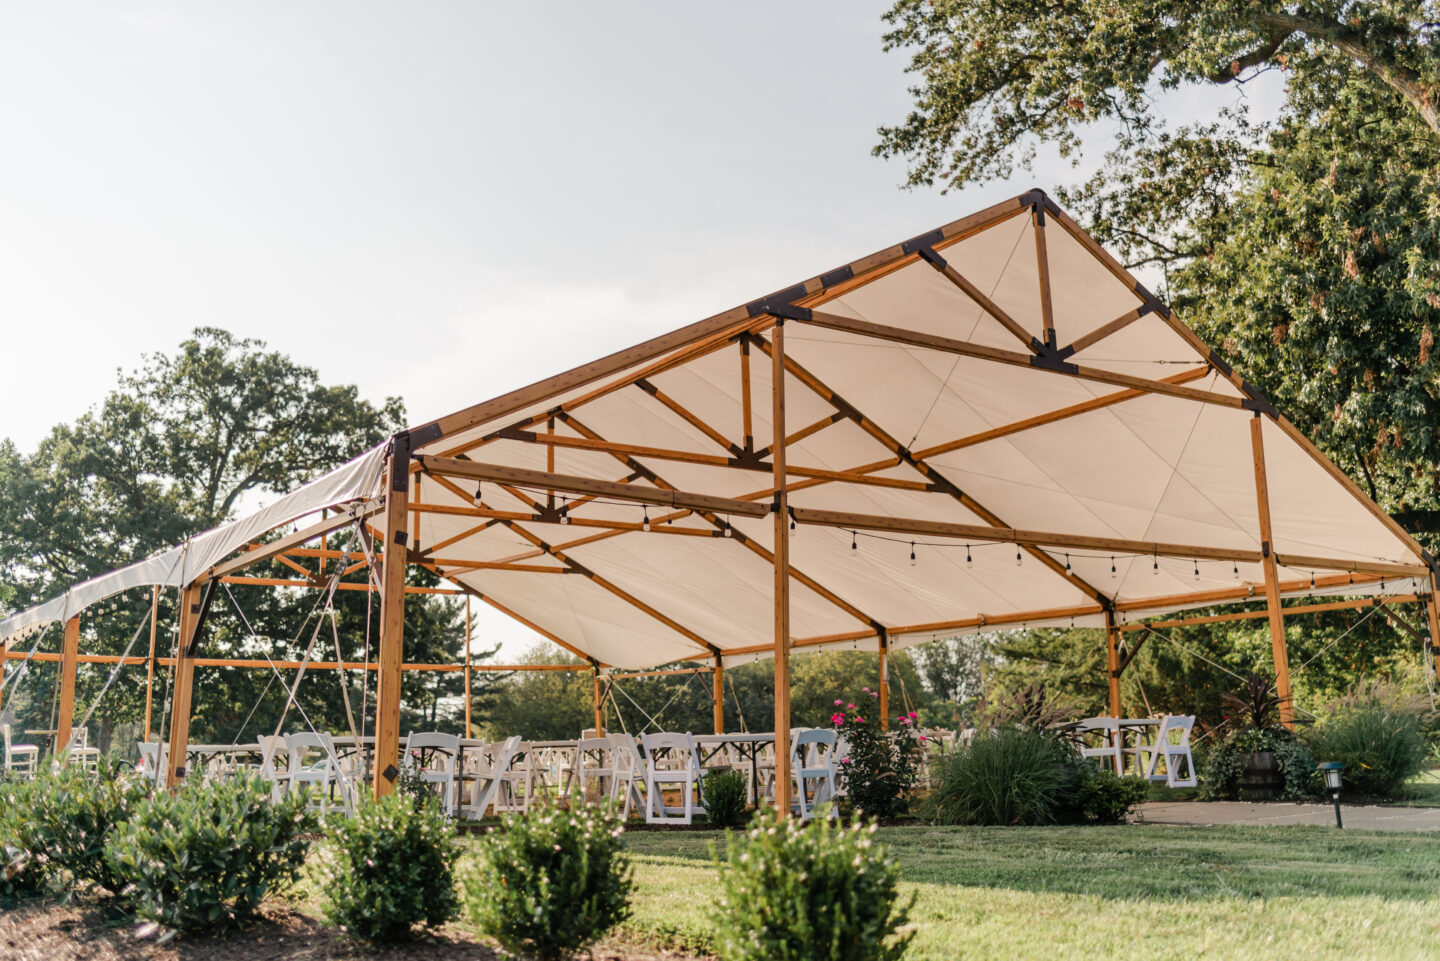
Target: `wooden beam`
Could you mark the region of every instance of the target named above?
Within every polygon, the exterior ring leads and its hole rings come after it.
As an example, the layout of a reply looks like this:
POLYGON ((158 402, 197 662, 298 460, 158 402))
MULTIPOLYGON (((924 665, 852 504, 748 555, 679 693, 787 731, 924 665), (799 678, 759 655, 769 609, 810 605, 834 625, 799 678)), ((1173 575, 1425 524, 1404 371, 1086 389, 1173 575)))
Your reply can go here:
POLYGON ((65 622, 59 678, 60 687, 57 726, 52 742, 52 754, 63 764, 72 733, 74 697, 80 627, 80 615, 76 614, 65 622))
POLYGON ((467 595, 465 606, 465 641, 464 664, 465 722, 464 730, 466 739, 472 737, 472 684, 471 651, 473 637, 472 630, 471 607, 470 599, 467 595))
MULTIPOLYGON (((1122 613, 1150 610, 1161 611, 1202 604, 1216 604, 1240 600, 1247 600, 1257 596, 1257 584, 1243 583, 1233 588, 1217 589, 1116 602, 1116 610, 1122 613)), ((1381 580, 1381 575, 1355 574, 1342 576, 1318 577, 1313 580, 1316 588, 1325 588, 1367 584, 1381 580)), ((1310 589, 1310 579, 1281 582, 1281 593, 1310 589)), ((1261 592, 1264 585, 1259 585, 1261 592)))
POLYGON ((725 716, 723 682, 723 657, 717 655, 714 659, 712 686, 712 698, 713 730, 715 734, 725 734, 725 716))
POLYGON ((932 248, 924 247, 919 251, 922 258, 981 308, 986 313, 1026 347, 1031 348, 1036 338, 936 252, 932 248))
POLYGON ((668 676, 691 675, 702 673, 710 673, 713 669, 709 667, 687 667, 685 668, 662 669, 642 671, 618 672, 607 672, 602 676, 608 681, 668 676))
POLYGON ((1437 604, 1436 591, 1437 587, 1435 573, 1431 573, 1430 592, 1425 598, 1425 607, 1427 618, 1432 655, 1437 673, 1440 677, 1440 604, 1437 604))
POLYGON ((203 608, 200 582, 195 582, 181 590, 177 655, 173 660, 173 678, 171 694, 168 745, 168 758, 166 762, 166 786, 173 790, 187 774, 186 761, 191 716, 195 659, 192 646, 197 637, 203 608))
POLYGON ((687 492, 662 490, 571 475, 566 475, 424 455, 418 457, 425 472, 570 493, 591 494, 606 498, 667 507, 705 510, 761 518, 770 511, 767 507, 735 499, 687 492))
MULTIPOLYGON (((289 579, 240 576, 228 576, 219 579, 221 583, 258 586, 293 587, 317 590, 328 590, 328 584, 289 579)), ((453 589, 410 585, 405 587, 405 594, 444 595, 454 595, 462 592, 453 589)), ((369 584, 342 582, 336 585, 336 590, 347 591, 371 591, 375 588, 369 584)))
POLYGON ((1257 506, 1264 558, 1262 562, 1265 574, 1266 600, 1271 634, 1276 694, 1280 701, 1281 723, 1288 728, 1294 730, 1294 707, 1289 675, 1288 657, 1272 528, 1262 431, 1261 414, 1257 411, 1250 422, 1257 506))
MULTIPOLYGON (((1135 322, 1150 312, 1152 308, 1143 304, 1134 309, 1074 340, 1066 349, 1069 355, 1077 354, 1087 348, 1135 322)), ((1207 374, 1211 372, 1208 365, 1201 369, 1207 374)))
MULTIPOLYGON (((1115 629, 1123 633, 1154 628, 1168 628, 1269 618, 1268 607, 1255 610, 1145 622, 1136 622, 1123 625, 1115 629)), ((1344 601, 1288 606, 1283 608, 1286 616, 1385 606, 1388 603, 1402 603, 1416 601, 1421 595, 1407 594, 1385 598, 1371 597, 1344 601)))
POLYGON ((739 343, 743 446, 746 451, 754 450, 750 356, 750 346, 748 337, 741 337, 739 343))
POLYGON ((1043 203, 1037 203, 1032 208, 1031 216, 1036 256, 1041 311, 1044 334, 1042 340, 1052 348, 1056 348, 1050 272, 1047 247, 1045 210, 1043 203))
POLYGON ((243 554, 230 560, 214 566, 198 577, 196 581, 216 579, 249 567, 261 561, 286 552, 324 534, 331 532, 356 521, 374 515, 380 508, 374 504, 357 507, 333 516, 299 531, 268 543, 252 546, 243 554))
POLYGON ((1065 363, 1062 368, 1031 364, 1033 355, 975 344, 970 342, 883 325, 813 310, 802 321, 811 325, 890 342, 1066 376, 1236 409, 1244 409, 1248 403, 1247 399, 1187 387, 1097 368, 1065 363))
POLYGON ((144 734, 143 741, 151 742, 152 726, 153 689, 157 632, 159 586, 155 584, 152 588, 152 603, 149 639, 149 652, 147 660, 147 673, 146 688, 144 734))
POLYGON ((647 379, 639 379, 635 385, 684 420, 719 446, 735 455, 743 454, 743 449, 728 439, 724 434, 676 400, 670 397, 647 379))
POLYGON ((393 792, 399 773, 399 735, 404 633, 405 586, 409 548, 407 527, 410 478, 411 441, 408 433, 402 432, 393 436, 387 470, 381 584, 381 602, 376 714, 373 793, 377 801, 393 792))
POLYGON ((1277 554, 1275 559, 1278 566, 1304 570, 1315 569, 1361 572, 1376 574, 1385 574, 1414 577, 1423 577, 1429 572, 1425 565, 1416 563, 1411 564, 1364 560, 1366 561, 1285 554, 1277 554))
POLYGON ((888 731, 890 714, 889 705, 888 648, 888 636, 882 633, 878 638, 879 709, 881 731, 888 731))
POLYGON ((791 721, 789 660, 791 645, 790 577, 789 562, 789 517, 786 466, 787 462, 784 323, 778 321, 772 333, 770 353, 772 361, 772 423, 775 440, 772 456, 774 497, 773 542, 774 604, 773 674, 774 678, 775 798, 778 814, 781 820, 789 816, 791 807, 790 734, 791 721))

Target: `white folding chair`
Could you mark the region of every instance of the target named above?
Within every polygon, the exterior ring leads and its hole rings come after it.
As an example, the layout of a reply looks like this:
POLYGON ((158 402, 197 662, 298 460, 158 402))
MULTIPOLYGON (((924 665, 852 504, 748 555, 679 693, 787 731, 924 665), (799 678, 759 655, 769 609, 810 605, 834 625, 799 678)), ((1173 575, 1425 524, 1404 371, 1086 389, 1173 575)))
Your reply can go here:
POLYGON ((614 748, 608 737, 582 739, 577 745, 573 769, 578 780, 579 793, 582 799, 596 798, 609 796, 614 775, 614 748), (589 782, 594 782, 593 791, 589 782))
POLYGON ((798 808, 802 821, 811 818, 815 806, 833 799, 835 792, 833 760, 838 736, 834 730, 807 729, 797 733, 791 741, 791 776, 796 788, 792 805, 798 808), (813 798, 808 794, 813 783, 813 798))
POLYGON ((612 772, 609 797, 613 800, 623 797, 622 820, 628 820, 633 802, 636 807, 647 807, 641 790, 646 785, 645 774, 646 766, 635 746, 633 739, 624 734, 610 734, 607 739, 610 743, 612 772))
POLYGON ((290 772, 290 758, 285 738, 281 736, 261 736, 258 740, 260 751, 259 777, 271 783, 271 800, 278 800, 289 790, 290 772))
POLYGON ((5 774, 16 775, 32 780, 38 772, 38 761, 39 747, 33 744, 23 743, 17 744, 12 741, 13 734, 12 725, 8 720, 0 724, 3 735, 5 754, 5 774))
POLYGON ((1080 754, 1086 758, 1097 758, 1108 762, 1118 775, 1123 774, 1122 757, 1122 747, 1119 728, 1119 719, 1112 717, 1092 717, 1081 720, 1076 730, 1081 739, 1080 746, 1080 754), (1086 734, 1098 733, 1100 740, 1100 747, 1091 746, 1085 739, 1086 734))
POLYGON ((1144 776, 1153 781, 1164 780, 1168 788, 1197 787, 1197 782, 1190 745, 1190 735, 1195 720, 1194 716, 1167 715, 1162 719, 1153 741, 1147 743, 1143 741, 1137 746, 1137 756, 1141 762, 1140 769, 1144 776), (1158 772, 1158 765, 1163 760, 1165 764, 1165 772, 1162 777, 1158 772))
POLYGON ((142 775, 154 783, 158 784, 164 779, 168 765, 168 742, 140 742, 138 746, 142 768, 142 775))
POLYGON ((402 768, 417 772, 422 782, 439 785, 441 790, 442 807, 447 817, 454 817, 458 808, 457 760, 460 752, 460 739, 458 735, 435 732, 418 732, 409 735, 402 759, 402 768))
POLYGON ((504 808, 498 803, 508 783, 508 771, 522 743, 520 736, 513 736, 502 742, 486 745, 477 750, 466 751, 463 778, 470 786, 470 801, 463 809, 464 816, 473 819, 483 818, 487 810, 494 804, 497 812, 504 808))
POLYGON ((835 747, 830 753, 830 759, 833 781, 833 788, 832 797, 837 798, 848 795, 848 788, 844 774, 844 761, 849 755, 850 745, 843 733, 837 732, 835 747))
POLYGON ((322 814, 328 814, 332 798, 337 793, 344 812, 348 815, 353 812, 353 798, 349 779, 340 762, 331 736, 326 733, 297 733, 284 736, 290 765, 287 792, 319 788, 310 803, 318 808, 322 814))
POLYGON ((645 757, 646 805, 646 823, 692 824, 693 814, 703 811, 703 806, 695 797, 700 777, 696 748, 690 733, 647 733, 642 735, 642 745, 645 757), (662 785, 680 786, 680 806, 667 806, 662 795, 662 785))
POLYGON ((65 747, 65 764, 79 763, 85 771, 92 773, 97 772, 101 752, 98 747, 92 747, 88 745, 88 729, 80 725, 72 728, 70 737, 65 747))

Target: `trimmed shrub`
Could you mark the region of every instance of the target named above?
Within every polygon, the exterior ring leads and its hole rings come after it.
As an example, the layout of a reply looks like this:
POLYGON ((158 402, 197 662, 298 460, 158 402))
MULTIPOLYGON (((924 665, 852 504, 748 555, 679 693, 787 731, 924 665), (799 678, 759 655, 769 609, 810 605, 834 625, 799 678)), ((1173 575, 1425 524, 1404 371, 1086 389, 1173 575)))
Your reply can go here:
POLYGON ((931 801, 937 822, 944 824, 1005 825, 1038 825, 1059 823, 1073 819, 1080 778, 1078 753, 1066 742, 1033 730, 1002 728, 991 733, 977 735, 972 742, 940 760, 931 801))
POLYGON ((913 734, 914 713, 896 717, 897 729, 893 736, 881 730, 879 722, 878 692, 865 687, 860 705, 835 700, 836 712, 830 717, 838 735, 848 743, 846 754, 841 759, 840 773, 849 803, 868 816, 889 818, 904 813, 909 809, 910 795, 918 782, 924 751, 924 736, 913 734))
POLYGON ((1330 706, 1329 712, 1305 737, 1311 755, 1322 760, 1344 762, 1342 778, 1347 789, 1361 795, 1377 797, 1392 797, 1405 782, 1424 769, 1429 748, 1426 735, 1428 705, 1396 695, 1394 690, 1384 685, 1374 684, 1365 686, 1330 706))
POLYGON ((36 779, 29 794, 30 806, 27 828, 31 855, 44 860, 50 869, 67 871, 78 882, 89 882, 118 895, 125 885, 125 879, 114 872, 106 856, 106 846, 113 832, 131 818, 134 809, 150 795, 153 785, 120 759, 103 757, 94 776, 76 765, 45 773, 36 779))
POLYGON ((161 792, 137 805, 128 821, 114 829, 106 848, 106 861, 114 875, 126 882, 123 893, 137 916, 171 932, 227 928, 253 915, 265 898, 297 879, 310 845, 303 836, 315 828, 302 794, 271 801, 269 783, 256 777, 217 783, 190 781, 175 793, 161 792))
POLYGON ((38 789, 37 782, 0 779, 0 902, 9 902, 42 893, 49 871, 48 858, 35 840, 31 812, 34 804, 33 795, 38 789))
POLYGON ((902 956, 914 932, 905 926, 914 898, 902 903, 898 897, 899 869, 874 840, 875 823, 853 822, 847 827, 823 817, 803 824, 791 817, 777 823, 773 811, 758 812, 746 833, 732 839, 725 861, 719 862, 721 896, 713 917, 716 950, 724 961, 888 961, 902 956))
POLYGON ((1147 779, 1136 776, 1121 777, 1110 767, 1091 762, 1080 764, 1075 804, 1079 815, 1088 822, 1107 824, 1123 823, 1132 809, 1147 798, 1151 784, 1147 779))
POLYGON ((410 939, 418 926, 435 927, 454 919, 460 910, 453 869, 459 851, 452 827, 445 821, 438 802, 428 792, 418 795, 397 791, 380 801, 362 801, 353 817, 334 822, 328 849, 330 856, 323 868, 325 918, 358 937, 376 944, 410 939))
POLYGON ((480 848, 479 869, 464 880, 468 912, 482 930, 511 953, 541 961, 558 961, 580 952, 629 915, 632 870, 622 842, 623 825, 612 805, 597 809, 573 803, 569 811, 551 803, 521 815, 506 815, 499 829, 490 831, 480 848))
POLYGON ((732 770, 712 770, 705 775, 702 781, 702 796, 708 824, 728 828, 739 826, 743 821, 747 803, 747 781, 742 773, 732 770))

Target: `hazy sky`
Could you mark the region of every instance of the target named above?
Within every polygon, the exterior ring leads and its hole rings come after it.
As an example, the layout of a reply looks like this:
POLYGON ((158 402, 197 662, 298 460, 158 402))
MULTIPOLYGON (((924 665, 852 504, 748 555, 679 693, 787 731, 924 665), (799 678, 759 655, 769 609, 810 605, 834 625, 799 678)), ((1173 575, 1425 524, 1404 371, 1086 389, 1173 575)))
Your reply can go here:
MULTIPOLYGON (((908 108, 904 55, 881 53, 883 2, 549 2, 545 4, 296 2, 69 4, 12 1, 0 9, 0 200, 0 432, 28 451, 56 422, 72 419, 103 398, 119 367, 133 367, 145 351, 170 350, 195 326, 213 325, 259 339, 372 399, 402 395, 412 423, 427 420, 785 286, 1024 190, 1072 179, 1070 168, 1052 157, 1015 182, 950 194, 901 190, 904 166, 870 157, 877 124, 898 122, 908 108)), ((1179 117, 1236 95, 1231 90, 1166 98, 1179 117)), ((527 634, 503 620, 489 627, 506 639, 527 634)), ((1274 99, 1275 83, 1248 92, 1274 99)))

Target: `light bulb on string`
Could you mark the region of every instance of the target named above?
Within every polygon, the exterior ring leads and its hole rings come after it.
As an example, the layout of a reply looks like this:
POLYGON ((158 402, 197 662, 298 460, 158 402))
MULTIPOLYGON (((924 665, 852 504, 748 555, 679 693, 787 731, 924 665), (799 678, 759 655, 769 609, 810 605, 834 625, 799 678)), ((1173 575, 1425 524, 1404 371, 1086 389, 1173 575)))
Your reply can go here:
POLYGON ((913 568, 917 563, 917 559, 915 549, 915 544, 912 540, 909 558, 910 558, 910 564, 913 568))
POLYGON ((1111 561, 1111 565, 1110 572, 1113 578, 1117 576, 1117 570, 1115 562, 1115 559, 1112 555, 1111 561))
POLYGON ((642 507, 643 516, 642 525, 642 530, 647 532, 651 530, 650 521, 648 517, 648 507, 642 507))
POLYGON ((1158 554, 1156 554, 1153 559, 1152 566, 1152 574, 1158 576, 1159 572, 1158 565, 1158 554))
POLYGON ((973 562, 969 543, 966 546, 966 565, 967 569, 973 569, 973 562))
POLYGON ((570 521, 567 499, 562 496, 562 503, 559 509, 559 520, 562 525, 568 525, 570 521))
POLYGON ((1312 592, 1315 588, 1315 581, 1314 574, 1315 573, 1311 572, 1310 577, 1310 583, 1309 585, 1312 592))
POLYGON ((733 525, 728 516, 724 523, 723 532, 723 536, 733 539, 734 533, 733 525))
POLYGON ((851 543, 852 556, 859 556, 853 552, 858 552, 858 536, 856 532, 852 531, 852 545, 851 543))
POLYGON ((797 527, 795 518, 793 508, 789 508, 789 513, 790 521, 789 528, 792 533, 796 531, 797 527))
POLYGON ((1198 581, 1200 577, 1200 573, 1198 569, 1198 560, 1193 560, 1192 562, 1194 565, 1194 578, 1198 581))
POLYGON ((483 506, 483 482, 477 482, 477 484, 473 500, 476 506, 483 506))
POLYGON ((1067 552, 1065 555, 1066 558, 1065 571, 1068 574, 1072 573, 1072 568, 1071 564, 1070 557, 1067 552))
POLYGON ((1234 575, 1236 579, 1239 579, 1238 562, 1232 562, 1233 566, 1234 575))
POLYGON ((1016 561, 1017 567, 1022 565, 1022 553, 1017 546, 1016 561))

